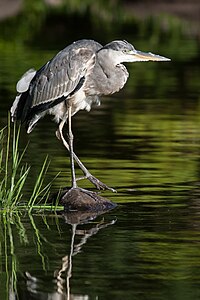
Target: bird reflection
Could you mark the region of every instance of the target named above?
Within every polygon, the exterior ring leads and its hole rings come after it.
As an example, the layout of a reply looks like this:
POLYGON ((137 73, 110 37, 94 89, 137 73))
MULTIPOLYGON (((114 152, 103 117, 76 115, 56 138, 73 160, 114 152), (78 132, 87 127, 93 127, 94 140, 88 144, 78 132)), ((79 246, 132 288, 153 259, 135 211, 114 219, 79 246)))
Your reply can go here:
POLYGON ((85 229, 77 228, 78 226, 83 224, 88 223, 88 220, 94 219, 100 214, 91 213, 87 212, 87 213, 74 212, 63 215, 67 223, 71 224, 72 228, 71 233, 71 241, 69 254, 62 258, 62 265, 61 269, 57 272, 56 276, 57 280, 57 290, 59 294, 67 295, 64 299, 70 300, 71 299, 88 299, 87 296, 83 296, 84 298, 78 296, 78 298, 70 293, 70 279, 72 276, 72 257, 80 253, 82 248, 84 244, 86 244, 89 238, 98 233, 98 231, 116 223, 116 219, 112 219, 111 221, 107 221, 103 218, 97 223, 90 223, 91 227, 89 229, 85 229), (79 242, 75 242, 75 236, 81 237, 79 242), (81 223, 73 223, 78 220, 81 220, 81 223))
POLYGON ((71 231, 69 252, 61 258, 61 265, 60 269, 54 271, 54 276, 56 284, 56 287, 53 292, 48 292, 40 291, 41 280, 28 272, 25 272, 26 280, 26 299, 31 295, 37 295, 37 299, 41 299, 62 300, 89 300, 89 295, 72 294, 70 290, 70 280, 72 277, 73 256, 74 256, 81 252, 83 246, 87 243, 88 239, 96 234, 101 230, 107 227, 116 223, 116 218, 111 218, 113 219, 107 221, 103 214, 109 210, 99 212, 92 212, 88 211, 82 212, 78 211, 64 212, 63 211, 62 216, 67 224, 71 225, 71 231), (101 219, 96 220, 97 216, 101 219), (95 224, 93 221, 95 220, 95 224))

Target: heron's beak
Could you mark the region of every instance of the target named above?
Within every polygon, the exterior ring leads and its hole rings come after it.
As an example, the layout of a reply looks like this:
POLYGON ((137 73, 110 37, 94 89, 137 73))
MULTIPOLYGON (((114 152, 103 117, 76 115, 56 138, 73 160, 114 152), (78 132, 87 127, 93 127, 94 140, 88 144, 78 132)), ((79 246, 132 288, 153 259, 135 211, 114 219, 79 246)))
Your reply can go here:
POLYGON ((135 50, 131 53, 130 53, 132 57, 132 61, 168 61, 172 60, 163 56, 152 54, 154 53, 148 52, 148 53, 136 50, 135 50))

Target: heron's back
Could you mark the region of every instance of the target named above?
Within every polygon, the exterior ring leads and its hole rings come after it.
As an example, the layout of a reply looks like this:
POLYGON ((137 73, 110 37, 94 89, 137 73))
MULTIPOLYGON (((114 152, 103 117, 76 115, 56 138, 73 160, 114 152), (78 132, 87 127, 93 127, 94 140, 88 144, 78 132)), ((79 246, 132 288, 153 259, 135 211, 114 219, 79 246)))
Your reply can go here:
MULTIPOLYGON (((82 88, 86 78, 91 71, 95 63, 96 53, 102 46, 101 44, 92 40, 80 40, 68 46, 60 52, 35 73, 33 78, 28 82, 27 87, 21 94, 20 90, 11 109, 12 119, 20 119, 26 122, 29 128, 31 126, 29 133, 32 129, 34 124, 46 113, 50 112, 50 109, 69 99, 82 88)), ((24 76, 25 80, 27 79, 26 73, 24 76)), ((56 108, 53 111, 56 116, 56 108)))

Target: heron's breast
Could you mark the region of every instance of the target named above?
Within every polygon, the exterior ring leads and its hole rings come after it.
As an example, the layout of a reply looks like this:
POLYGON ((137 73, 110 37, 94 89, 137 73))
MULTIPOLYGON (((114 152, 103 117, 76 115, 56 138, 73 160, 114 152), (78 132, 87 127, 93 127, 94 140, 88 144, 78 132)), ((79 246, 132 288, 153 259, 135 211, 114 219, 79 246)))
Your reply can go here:
POLYGON ((91 104, 92 104, 90 100, 86 98, 88 97, 87 96, 84 91, 84 90, 80 89, 70 100, 69 98, 69 104, 71 104, 72 108, 72 113, 73 115, 80 110, 85 110, 89 111, 91 108, 91 104))
POLYGON ((49 109, 48 113, 54 116, 54 120, 58 123, 59 123, 61 119, 62 120, 67 118, 67 108, 65 100, 64 102, 62 102, 49 109))
POLYGON ((90 111, 92 103, 94 102, 97 104, 101 103, 100 102, 98 98, 99 97, 93 97, 87 96, 83 90, 80 90, 70 98, 65 101, 62 102, 49 109, 48 113, 55 116, 55 119, 54 119, 58 124, 60 120, 67 119, 67 117, 68 107, 71 106, 72 108, 72 115, 76 114, 79 110, 85 110, 90 111))

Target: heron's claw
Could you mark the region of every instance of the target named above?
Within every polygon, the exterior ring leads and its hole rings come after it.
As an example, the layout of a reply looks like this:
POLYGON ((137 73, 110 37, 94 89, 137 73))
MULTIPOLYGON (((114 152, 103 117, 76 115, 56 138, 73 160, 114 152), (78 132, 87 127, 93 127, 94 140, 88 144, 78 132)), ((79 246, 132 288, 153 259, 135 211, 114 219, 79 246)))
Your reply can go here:
POLYGON ((91 183, 95 185, 95 187, 99 190, 106 190, 106 189, 111 191, 113 192, 117 192, 116 190, 110 187, 109 187, 98 179, 89 173, 89 175, 81 176, 83 177, 76 178, 76 181, 84 179, 88 179, 91 183))
POLYGON ((90 175, 86 177, 91 183, 95 185, 97 189, 102 190, 106 190, 106 189, 111 191, 113 192, 117 192, 116 190, 110 187, 109 187, 98 179, 92 175, 90 173, 90 175))

